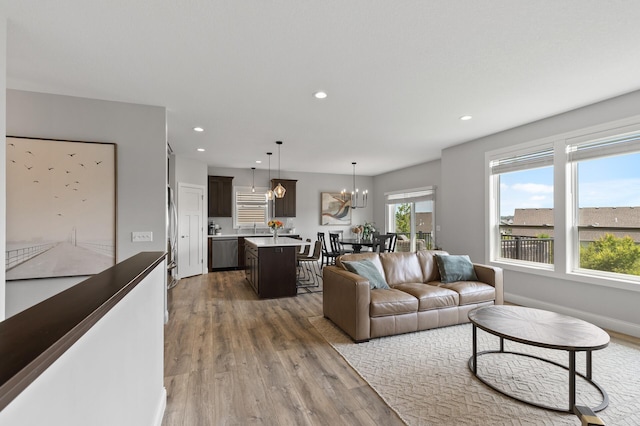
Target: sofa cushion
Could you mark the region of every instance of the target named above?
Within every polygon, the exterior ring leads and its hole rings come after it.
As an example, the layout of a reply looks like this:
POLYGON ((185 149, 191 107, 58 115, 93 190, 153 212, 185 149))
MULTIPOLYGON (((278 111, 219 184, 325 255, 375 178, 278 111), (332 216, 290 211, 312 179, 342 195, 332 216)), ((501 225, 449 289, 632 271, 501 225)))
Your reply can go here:
POLYGON ((418 311, 423 311, 447 307, 454 307, 459 305, 459 296, 458 292, 447 288, 421 283, 406 283, 394 286, 394 288, 410 294, 419 300, 419 304, 418 311))
POLYGON ((473 281, 460 281, 446 284, 441 284, 441 287, 455 291, 459 294, 459 306, 490 301, 494 301, 496 296, 494 287, 485 283, 473 281))
POLYGON ((475 273, 473 265, 468 255, 444 255, 436 254, 435 259, 439 270, 442 283, 449 283, 459 281, 477 281, 478 279, 475 273))
POLYGON ((418 299, 407 293, 396 289, 376 289, 370 291, 370 317, 377 317, 402 314, 418 312, 418 299))
POLYGON ((424 280, 422 269, 416 253, 406 252, 395 252, 393 253, 381 253, 379 257, 384 270, 387 283, 391 286, 398 284, 410 282, 423 282, 424 280))
POLYGON ((385 279, 374 264, 374 263, 367 259, 359 261, 342 261, 342 263, 348 271, 355 273, 369 280, 370 288, 373 289, 390 289, 385 279))
POLYGON ((436 254, 446 255, 449 254, 445 251, 429 250, 424 250, 416 252, 416 254, 423 270, 424 283, 436 281, 440 281, 440 274, 436 263, 434 258, 436 254))

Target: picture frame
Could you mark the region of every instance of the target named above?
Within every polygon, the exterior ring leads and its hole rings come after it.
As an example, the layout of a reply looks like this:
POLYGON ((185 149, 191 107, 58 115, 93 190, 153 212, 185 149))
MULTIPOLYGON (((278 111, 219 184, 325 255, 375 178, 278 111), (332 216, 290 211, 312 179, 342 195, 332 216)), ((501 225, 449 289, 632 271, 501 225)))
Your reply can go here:
POLYGON ((351 203, 350 199, 346 201, 342 199, 342 194, 339 192, 321 192, 321 201, 320 224, 323 225, 337 225, 346 226, 351 225, 351 203))
POLYGON ((116 144, 6 136, 6 164, 7 180, 6 203, 7 218, 5 268, 7 280, 19 280, 93 275, 115 265, 116 256, 116 144))

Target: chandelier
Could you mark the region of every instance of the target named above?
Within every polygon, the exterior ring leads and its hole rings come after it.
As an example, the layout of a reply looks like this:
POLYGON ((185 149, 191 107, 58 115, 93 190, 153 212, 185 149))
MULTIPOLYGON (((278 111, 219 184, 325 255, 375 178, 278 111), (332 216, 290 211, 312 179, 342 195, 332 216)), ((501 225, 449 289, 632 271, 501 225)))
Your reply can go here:
POLYGON ((360 208, 364 208, 367 206, 368 190, 364 190, 361 194, 356 186, 356 175, 355 170, 356 162, 352 162, 353 168, 353 189, 350 194, 344 188, 341 193, 343 202, 349 201, 352 209, 360 208))

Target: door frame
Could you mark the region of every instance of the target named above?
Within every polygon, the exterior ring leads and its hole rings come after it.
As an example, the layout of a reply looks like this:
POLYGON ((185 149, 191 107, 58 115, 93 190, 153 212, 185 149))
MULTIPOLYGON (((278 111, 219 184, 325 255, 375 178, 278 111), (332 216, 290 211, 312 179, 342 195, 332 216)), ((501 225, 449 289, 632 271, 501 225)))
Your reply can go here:
MULTIPOLYGON (((179 236, 181 233, 181 210, 180 195, 181 189, 186 188, 198 189, 202 190, 203 198, 201 215, 202 219, 201 227, 202 243, 201 249, 203 254, 203 258, 201 264, 201 274, 204 274, 208 272, 206 259, 208 254, 206 228, 208 218, 207 215, 207 206, 208 196, 206 187, 207 186, 181 182, 177 182, 176 206, 178 219, 176 224, 179 236)), ((177 266, 177 280, 182 278, 180 267, 180 260, 178 255, 177 266)), ((180 245, 181 238, 177 238, 177 253, 180 253, 180 245)))

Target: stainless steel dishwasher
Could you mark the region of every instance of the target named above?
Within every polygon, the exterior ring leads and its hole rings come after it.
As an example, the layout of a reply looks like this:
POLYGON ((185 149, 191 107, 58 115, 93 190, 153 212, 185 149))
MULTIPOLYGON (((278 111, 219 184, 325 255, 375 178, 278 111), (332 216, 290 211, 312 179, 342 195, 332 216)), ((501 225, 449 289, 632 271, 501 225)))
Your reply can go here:
POLYGON ((212 269, 233 268, 238 267, 238 237, 232 237, 226 238, 222 237, 212 238, 212 269))

